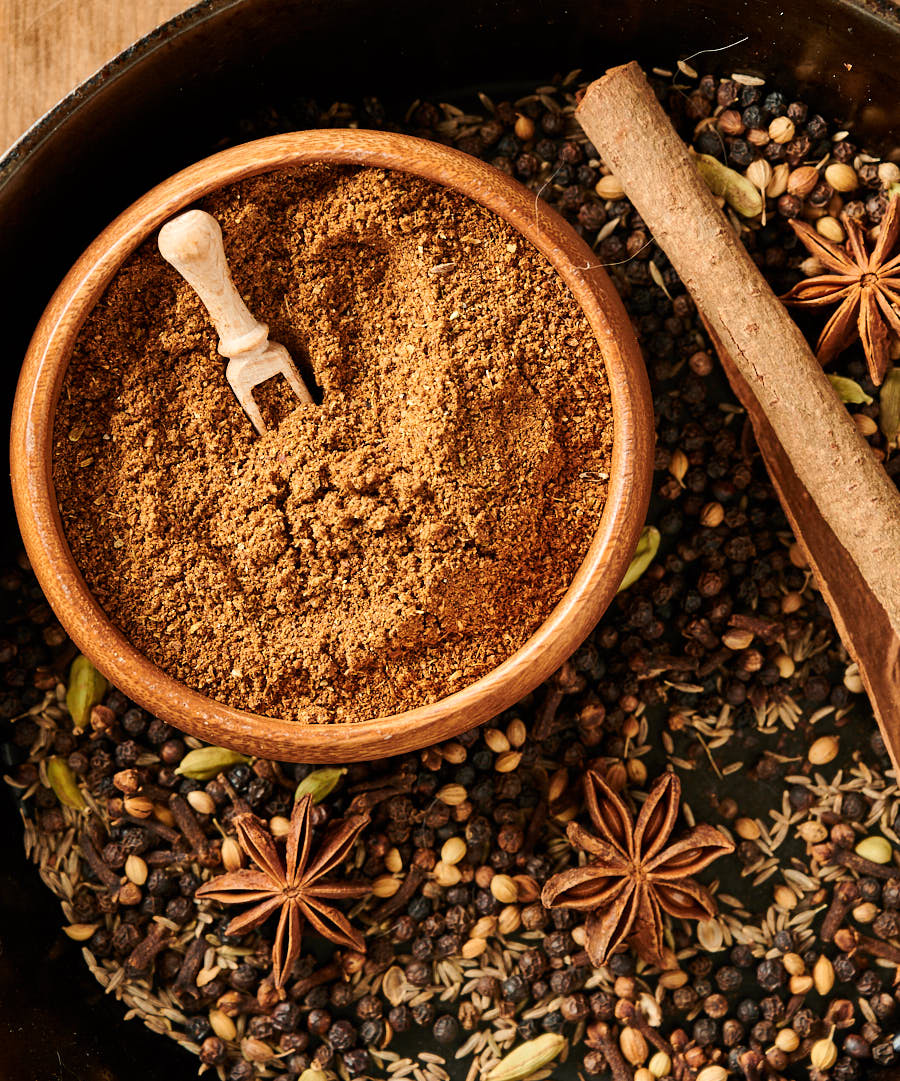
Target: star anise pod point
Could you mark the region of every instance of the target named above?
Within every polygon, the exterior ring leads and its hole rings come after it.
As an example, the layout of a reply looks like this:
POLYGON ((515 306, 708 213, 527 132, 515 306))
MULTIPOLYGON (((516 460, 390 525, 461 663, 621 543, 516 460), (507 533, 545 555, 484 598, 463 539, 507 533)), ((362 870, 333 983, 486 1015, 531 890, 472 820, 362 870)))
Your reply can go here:
POLYGON ((680 781, 674 773, 666 773, 656 781, 634 822, 625 804, 596 771, 588 771, 583 782, 587 809, 596 834, 571 821, 566 829, 570 843, 587 854, 590 862, 552 876, 543 887, 542 900, 546 907, 569 907, 588 911, 586 925, 588 957, 599 968, 629 939, 642 957, 663 966, 672 953, 665 947, 663 913, 683 919, 710 919, 716 912, 715 900, 706 888, 691 877, 718 857, 734 850, 733 843, 715 828, 703 823, 672 839, 680 803, 680 781))
POLYGON ((258 927, 278 911, 278 924, 272 952, 274 985, 282 988, 300 954, 301 934, 306 923, 330 941, 363 953, 365 945, 361 935, 338 909, 325 902, 362 896, 371 890, 367 884, 334 881, 325 877, 345 860, 369 818, 364 815, 353 815, 337 823, 323 840, 316 853, 312 853, 312 798, 307 794, 297 801, 292 812, 283 861, 270 831, 257 816, 246 810, 233 819, 240 846, 256 867, 241 869, 216 877, 199 888, 194 897, 229 904, 253 904, 251 908, 232 919, 225 931, 229 935, 240 935, 258 927))
POLYGON ((880 231, 872 252, 868 253, 863 227, 845 213, 840 216, 848 238, 845 247, 827 239, 806 223, 791 220, 790 224, 807 250, 822 263, 828 272, 805 279, 781 298, 785 303, 801 307, 817 307, 839 305, 826 324, 817 342, 816 355, 823 367, 857 339, 861 341, 872 381, 880 386, 890 365, 890 332, 900 336, 900 315, 895 307, 900 301, 900 252, 895 251, 900 233, 900 196, 894 194, 882 219, 880 231))

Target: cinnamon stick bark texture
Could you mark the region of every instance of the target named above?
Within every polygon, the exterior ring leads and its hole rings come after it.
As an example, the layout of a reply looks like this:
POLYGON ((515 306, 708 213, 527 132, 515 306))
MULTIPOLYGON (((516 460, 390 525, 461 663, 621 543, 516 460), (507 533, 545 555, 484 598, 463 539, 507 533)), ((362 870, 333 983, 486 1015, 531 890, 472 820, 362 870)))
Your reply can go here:
MULTIPOLYGON (((896 770, 900 764, 900 524, 900 495, 858 432, 797 326, 768 286, 704 183, 637 64, 613 68, 589 87, 575 115, 614 173, 693 297, 721 351, 727 354, 783 451, 794 475, 843 554, 838 564, 854 582, 858 608, 842 609, 835 617, 849 650, 855 655, 896 770), (856 625, 871 620, 871 629, 856 625)), ((829 580, 826 598, 831 600, 839 584, 829 580)))
POLYGON ((898 753, 891 741, 891 720, 900 714, 900 693, 895 674, 884 662, 886 644, 897 638, 885 610, 862 576, 857 565, 837 539, 808 492, 799 480, 785 451, 775 435, 762 409, 727 351, 712 331, 707 328, 733 390, 746 409, 771 480, 795 535, 803 546, 842 639, 858 665, 896 771, 898 753))

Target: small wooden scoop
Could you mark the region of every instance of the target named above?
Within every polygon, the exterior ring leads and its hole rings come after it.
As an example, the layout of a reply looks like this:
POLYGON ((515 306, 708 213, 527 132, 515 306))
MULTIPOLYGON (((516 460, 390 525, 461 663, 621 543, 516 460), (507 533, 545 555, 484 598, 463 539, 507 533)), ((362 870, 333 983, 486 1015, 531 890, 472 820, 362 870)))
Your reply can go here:
POLYGON ((283 375, 301 402, 312 404, 313 399, 285 347, 268 339, 268 326, 252 316, 234 285, 227 263, 219 224, 210 214, 192 209, 172 219, 159 230, 158 245, 160 253, 195 290, 206 308, 219 335, 218 352, 230 360, 226 368, 226 378, 239 402, 259 434, 263 434, 266 429, 252 392, 259 385, 275 375, 283 375))

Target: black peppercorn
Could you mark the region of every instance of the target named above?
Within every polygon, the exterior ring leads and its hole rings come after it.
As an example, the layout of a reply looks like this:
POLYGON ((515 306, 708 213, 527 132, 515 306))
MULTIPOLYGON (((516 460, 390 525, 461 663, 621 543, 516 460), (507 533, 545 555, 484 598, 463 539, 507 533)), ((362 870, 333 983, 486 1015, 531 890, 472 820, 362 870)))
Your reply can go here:
POLYGON ((694 1023, 692 1030, 693 1039, 700 1046, 709 1046, 715 1043, 718 1037, 718 1026, 717 1022, 710 1018, 698 1018, 694 1023))
POLYGON ((560 1011, 550 1011, 540 1019, 540 1025, 543 1031, 557 1033, 561 1032, 564 1026, 564 1018, 560 1011))
POLYGON ((277 1004, 273 1010, 271 1017, 274 1028, 281 1032, 293 1032, 298 1026, 301 1015, 301 1008, 297 1003, 285 1001, 277 1004))
POLYGON ((176 734, 173 728, 158 718, 152 718, 147 728, 146 736, 149 743, 155 746, 159 746, 167 740, 176 734))
POLYGON ((195 892, 201 883, 200 877, 191 872, 185 872, 178 877, 177 884, 179 893, 184 897, 193 898, 195 892))
POLYGON ((137 945, 141 938, 141 933, 134 924, 122 922, 116 928, 111 937, 111 947, 117 953, 123 955, 130 954, 137 945))
POLYGON ((413 956, 416 960, 422 961, 426 961, 432 958, 434 954, 433 942, 428 936, 420 935, 412 941, 410 949, 413 956))
POLYGON ((395 1033, 401 1034, 406 1032, 411 1028, 412 1022, 412 1016, 410 1008, 404 1004, 392 1007, 388 1014, 388 1022, 395 1033))
POLYGON ((775 1025, 771 1021, 761 1020, 754 1025, 751 1031, 751 1040, 761 1045, 766 1045, 771 1043, 774 1039, 776 1031, 775 1025))
POLYGON ((520 154, 515 161, 515 170, 519 177, 526 180, 530 178, 536 174, 540 167, 540 159, 534 154, 526 151, 520 154))
POLYGON ((327 1031, 327 1041, 337 1051, 348 1051, 355 1045, 357 1037, 357 1031, 349 1020, 342 1019, 334 1022, 327 1031))
POLYGON ((247 1031, 248 1035, 260 1039, 266 1040, 270 1039, 274 1036, 276 1029, 272 1017, 264 1015, 258 1015, 250 1018, 247 1027, 247 1031))
POLYGON ((420 921, 426 918, 431 912, 431 901, 426 897, 418 895, 411 899, 407 907, 407 915, 416 921, 420 921))
MULTIPOLYGON (((543 944, 543 948, 548 957, 553 958, 561 958, 573 952, 573 943, 570 934, 566 931, 560 930, 553 932, 545 937, 543 944)), ((568 911, 566 910, 554 910, 557 911, 568 911)))
POLYGON ((571 1022, 576 1022, 584 1019, 589 1015, 590 1011, 587 998, 583 994, 577 993, 575 994, 567 995, 563 1000, 560 1006, 560 1011, 565 1020, 571 1022))
POLYGON ((175 766, 180 763, 186 752, 186 746, 183 740, 179 739, 168 739, 159 748, 159 755, 163 763, 170 766, 175 766))
POLYGON ((676 1010, 685 1012, 692 1009, 697 1000, 698 996, 694 988, 688 985, 674 989, 672 997, 673 1004, 676 1010))
POLYGON ((592 993, 587 1001, 592 1015, 595 1019, 603 1021, 608 1021, 612 1019, 614 1015, 615 1005, 615 998, 607 992, 601 991, 592 993))
POLYGON ((365 1073, 370 1069, 371 1059, 368 1051, 364 1048, 356 1048, 343 1054, 342 1059, 344 1065, 348 1073, 352 1076, 357 1076, 365 1073))
POLYGON ((774 995, 765 997, 759 1003, 761 1016, 766 1020, 776 1022, 781 1021, 785 1014, 785 1005, 783 1001, 780 997, 774 995))
POLYGON ((311 1010, 307 1017, 307 1028, 311 1035, 320 1037, 324 1037, 328 1032, 331 1025, 331 1017, 327 1010, 319 1008, 311 1010))
POLYGON ((764 960, 757 966, 756 975, 757 981, 764 990, 771 991, 775 990, 782 986, 786 979, 786 973, 782 964, 777 958, 769 958, 764 960))
POLYGON ((165 914, 166 918, 178 924, 183 924, 188 922, 192 917, 194 913, 194 904, 191 898, 181 896, 177 896, 168 901, 165 908, 165 914))
POLYGON ((421 960, 414 960, 405 965, 405 975, 408 982, 412 985, 418 987, 423 987, 429 984, 431 980, 431 966, 421 960))
POLYGON ((744 1026, 736 1019, 731 1018, 724 1021, 722 1025, 722 1042, 726 1048, 731 1048, 739 1044, 744 1039, 744 1026))
POLYGON ((860 1076, 860 1064, 854 1059, 846 1056, 842 1056, 837 1059, 831 1071, 831 1075, 835 1081, 856 1081, 860 1076))
POLYGON ((457 1018, 449 1014, 444 1014, 436 1018, 434 1022, 432 1033, 437 1043, 444 1045, 449 1045, 455 1043, 459 1036, 460 1030, 460 1026, 457 1018))
POLYGON ((260 977, 256 969, 248 964, 240 964, 229 973, 229 983, 234 989, 242 991, 249 991, 253 989, 257 986, 260 977))
POLYGON ((512 1001, 518 1001, 525 998, 528 993, 528 985, 524 977, 519 974, 514 974, 501 982, 501 991, 504 997, 512 1001))
POLYGON ((756 1002, 751 999, 743 999, 738 1004, 736 1008, 736 1016, 743 1024, 752 1024, 759 1019, 759 1008, 756 1002))
POLYGON ((215 1036, 209 1036, 203 1042, 200 1048, 199 1055, 200 1060, 204 1065, 211 1066, 215 1066, 219 1065, 225 1061, 227 1053, 227 1049, 226 1045, 222 1040, 215 1036))
POLYGON ((230 768, 227 772, 227 778, 230 784, 237 792, 242 793, 245 791, 253 776, 251 768, 245 763, 240 763, 230 768))
POLYGON ((386 1033, 385 1022, 380 1018, 373 1018, 362 1023, 359 1030, 359 1036, 360 1042, 366 1046, 380 1046, 384 1039, 386 1033))
POLYGON ((409 915, 405 915, 398 918, 391 927, 391 934, 394 939, 399 942, 405 942, 409 941, 415 936, 417 928, 416 922, 409 915))
POLYGON ((427 1001, 412 1007, 411 1014, 413 1022, 420 1027, 424 1027, 432 1024, 435 1016, 435 1006, 431 1001, 427 1001))
POLYGON ((754 963, 754 959, 752 951, 749 946, 742 944, 737 944, 731 950, 730 957, 733 964, 739 968, 747 968, 752 967, 754 963))
POLYGON ((121 716, 121 724, 125 731, 131 736, 138 736, 143 733, 147 725, 147 715, 142 709, 135 707, 127 710, 123 713, 119 714, 119 710, 115 707, 119 705, 118 699, 114 705, 110 704, 111 694, 107 699, 106 705, 115 713, 121 716))
POLYGON ((207 1017, 201 1015, 188 1018, 185 1028, 185 1033, 189 1039, 198 1044, 202 1043, 211 1033, 211 1027, 207 1017))
POLYGON ((355 1009, 356 1015, 362 1021, 369 1020, 381 1017, 383 1009, 381 1000, 375 994, 366 994, 359 999, 356 1003, 355 1009))

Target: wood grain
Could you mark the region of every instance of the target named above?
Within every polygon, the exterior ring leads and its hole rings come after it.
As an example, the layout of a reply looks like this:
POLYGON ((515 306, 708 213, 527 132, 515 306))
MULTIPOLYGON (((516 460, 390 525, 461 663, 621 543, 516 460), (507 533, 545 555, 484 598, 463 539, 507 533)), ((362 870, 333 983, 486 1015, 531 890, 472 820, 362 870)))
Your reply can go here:
POLYGON ((553 209, 535 206, 534 194, 490 165, 439 144, 390 133, 343 130, 318 130, 271 137, 225 151, 186 169, 155 188, 117 218, 81 257, 55 294, 38 327, 25 360, 14 406, 11 457, 13 492, 25 546, 46 597, 77 646, 130 698, 180 729, 206 741, 281 760, 309 762, 346 762, 411 751, 449 738, 498 714, 538 686, 576 650, 608 606, 631 560, 648 506, 653 463, 653 412, 648 379, 630 321, 606 272, 594 264, 590 248, 553 209), (522 233, 554 266, 584 311, 604 357, 611 390, 614 432, 608 499, 588 553, 564 596, 538 630, 507 660, 478 681, 441 700, 392 716, 324 726, 264 717, 214 701, 172 679, 139 653, 110 621, 89 590, 66 543, 53 486, 51 466, 53 417, 74 342, 85 318, 125 258, 170 217, 221 185, 275 169, 319 161, 397 169, 446 185, 493 210, 522 233))
POLYGON ((167 19, 191 5, 185 0, 0 0, 0 153, 13 143, 30 125, 78 84, 127 46, 167 19))

